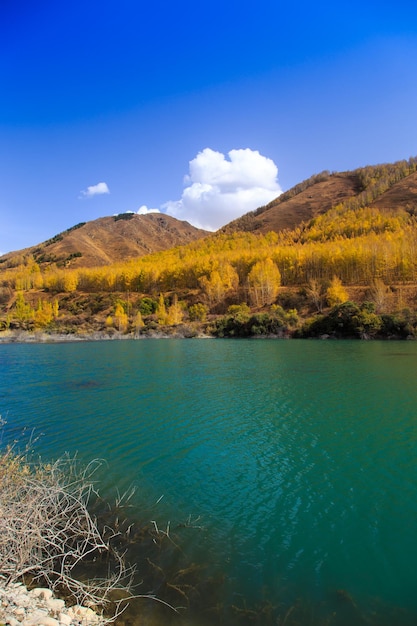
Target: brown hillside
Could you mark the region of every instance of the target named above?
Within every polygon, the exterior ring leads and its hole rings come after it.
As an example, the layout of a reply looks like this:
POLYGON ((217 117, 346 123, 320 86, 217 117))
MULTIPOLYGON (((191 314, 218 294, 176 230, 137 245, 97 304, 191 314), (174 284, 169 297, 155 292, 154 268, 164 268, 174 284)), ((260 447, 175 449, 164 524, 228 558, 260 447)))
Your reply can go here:
POLYGON ((207 235, 206 231, 195 228, 187 222, 178 220, 165 214, 154 213, 143 215, 129 213, 116 216, 100 218, 86 223, 77 225, 41 244, 16 252, 9 253, 3 257, 5 266, 16 265, 23 256, 31 254, 39 264, 56 263, 61 266, 77 268, 107 265, 128 259, 164 250, 196 240, 207 235))
POLYGON ((359 176, 354 172, 334 173, 336 174, 325 173, 316 176, 280 196, 267 205, 232 222, 223 228, 223 232, 242 231, 254 231, 264 234, 270 231, 280 231, 286 229, 293 229, 330 209, 334 206, 358 194, 361 190, 359 176), (301 191, 297 191, 304 186, 301 191))
POLYGON ((412 214, 417 214, 417 171, 396 183, 387 191, 370 205, 383 211, 384 210, 399 209, 401 208, 412 214))
MULTIPOLYGON (((298 184, 266 205, 246 214, 223 227, 220 232, 228 233, 242 231, 248 231, 264 234, 271 231, 293 230, 335 207, 353 209, 369 206, 384 210, 404 210, 417 215, 417 157, 406 161, 360 168, 354 171, 338 173, 322 172, 298 184)), ((8 253, 1 258, 2 268, 14 267, 24 262, 24 257, 30 255, 40 264, 56 264, 60 267, 87 267, 107 265, 186 244, 211 234, 170 216, 158 213, 143 215, 128 213, 79 224, 43 243, 17 252, 8 253)))

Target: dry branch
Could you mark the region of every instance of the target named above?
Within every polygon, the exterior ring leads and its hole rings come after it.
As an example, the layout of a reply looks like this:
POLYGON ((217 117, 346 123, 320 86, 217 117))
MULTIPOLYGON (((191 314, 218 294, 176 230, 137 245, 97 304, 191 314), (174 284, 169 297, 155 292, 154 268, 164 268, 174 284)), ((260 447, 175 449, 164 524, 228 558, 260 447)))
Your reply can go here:
POLYGON ((102 531, 91 511, 91 502, 97 498, 92 477, 95 468, 92 464, 84 472, 79 472, 75 460, 67 457, 50 464, 38 463, 31 465, 26 454, 18 454, 9 447, 0 454, 0 577, 10 582, 26 579, 40 581, 54 591, 59 590, 71 595, 80 604, 104 608, 110 600, 111 592, 117 589, 128 590, 132 572, 126 568, 123 557, 111 544, 111 539, 117 534, 106 526, 102 531), (75 575, 75 568, 94 561, 107 562, 108 573, 107 577, 84 580, 75 575))

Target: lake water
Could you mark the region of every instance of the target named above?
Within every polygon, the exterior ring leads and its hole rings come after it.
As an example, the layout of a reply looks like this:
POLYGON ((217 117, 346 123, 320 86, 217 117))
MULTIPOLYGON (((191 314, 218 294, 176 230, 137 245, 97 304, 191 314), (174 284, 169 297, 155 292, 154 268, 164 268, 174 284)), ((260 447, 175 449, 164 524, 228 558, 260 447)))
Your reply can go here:
POLYGON ((167 569, 151 590, 145 569, 157 559, 133 550, 144 579, 138 593, 170 591, 169 602, 180 607, 180 617, 162 605, 134 609, 125 615, 125 624, 242 624, 331 625, 383 624, 399 626, 417 624, 417 342, 399 342, 239 340, 156 340, 52 344, 12 344, 0 346, 0 415, 7 420, 6 439, 18 438, 23 426, 39 435, 35 450, 47 459, 74 452, 85 463, 97 457, 106 460, 97 473, 101 493, 109 497, 136 485, 129 517, 168 531, 166 555, 158 563, 167 569), (192 581, 184 572, 195 571, 192 581))

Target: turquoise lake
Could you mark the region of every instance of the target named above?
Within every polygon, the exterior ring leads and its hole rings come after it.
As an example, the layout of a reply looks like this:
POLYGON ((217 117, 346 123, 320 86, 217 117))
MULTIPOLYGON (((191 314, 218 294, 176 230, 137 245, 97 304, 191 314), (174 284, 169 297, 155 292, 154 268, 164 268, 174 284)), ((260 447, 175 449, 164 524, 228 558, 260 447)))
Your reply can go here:
MULTIPOLYGON (((417 342, 383 342, 283 340, 150 340, 49 344, 6 344, 0 346, 0 414, 6 421, 3 443, 21 437, 22 428, 37 435, 35 450, 45 459, 54 459, 68 452, 86 463, 97 458, 104 459, 96 475, 101 493, 110 498, 136 486, 129 511, 130 519, 169 531, 173 542, 163 558, 171 591, 170 602, 181 607, 178 615, 154 601, 142 611, 140 601, 125 617, 125 624, 256 624, 353 626, 357 624, 416 625, 417 616, 417 342), (192 582, 173 572, 191 566, 198 572, 192 582)), ((134 551, 139 577, 151 560, 138 549, 134 551)), ((158 592, 157 582, 151 590, 146 575, 137 593, 158 592)))

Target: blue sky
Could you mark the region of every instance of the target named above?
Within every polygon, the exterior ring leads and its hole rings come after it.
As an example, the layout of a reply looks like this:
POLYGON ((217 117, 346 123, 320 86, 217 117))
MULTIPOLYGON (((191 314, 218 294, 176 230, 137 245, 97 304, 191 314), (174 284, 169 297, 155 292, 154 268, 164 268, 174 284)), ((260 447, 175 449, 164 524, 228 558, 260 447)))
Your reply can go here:
POLYGON ((107 1, 4 0, 0 1, 0 253, 36 244, 76 224, 119 212, 158 209, 212 230, 323 169, 340 171, 417 155, 417 7, 416 0, 327 2, 284 2, 280 0, 213 0, 209 3, 185 0, 173 2, 130 0, 107 1))

